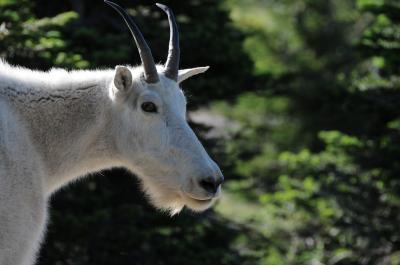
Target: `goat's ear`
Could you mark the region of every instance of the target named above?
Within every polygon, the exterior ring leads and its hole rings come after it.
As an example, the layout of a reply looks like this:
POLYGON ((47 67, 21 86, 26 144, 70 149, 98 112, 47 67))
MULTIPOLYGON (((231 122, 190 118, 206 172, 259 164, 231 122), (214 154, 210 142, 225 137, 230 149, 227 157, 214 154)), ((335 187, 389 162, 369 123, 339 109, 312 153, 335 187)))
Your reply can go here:
POLYGON ((132 76, 131 72, 127 67, 123 66, 116 66, 115 68, 114 85, 117 89, 119 91, 124 92, 129 90, 132 86, 132 76))
POLYGON ((199 67, 187 69, 179 70, 178 75, 178 81, 176 82, 180 83, 189 78, 195 75, 203 73, 209 69, 209 66, 204 66, 206 67, 199 67))

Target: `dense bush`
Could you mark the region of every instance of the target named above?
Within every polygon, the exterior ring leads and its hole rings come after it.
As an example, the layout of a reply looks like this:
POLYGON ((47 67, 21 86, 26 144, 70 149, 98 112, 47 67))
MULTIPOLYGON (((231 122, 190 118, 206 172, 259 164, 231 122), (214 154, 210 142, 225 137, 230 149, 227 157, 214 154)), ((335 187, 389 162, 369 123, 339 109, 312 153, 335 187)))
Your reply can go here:
POLYGON ((400 98, 399 73, 400 29, 399 18, 400 6, 397 1, 288 1, 283 3, 272 1, 249 1, 241 12, 237 11, 240 1, 231 1, 237 21, 246 29, 255 33, 248 39, 247 46, 256 61, 257 72, 264 81, 256 94, 248 94, 241 96, 233 107, 225 103, 218 103, 215 108, 235 121, 239 126, 234 127, 232 139, 226 148, 239 180, 230 184, 233 194, 245 190, 247 204, 251 202, 267 213, 266 217, 257 212, 242 216, 243 220, 254 223, 259 231, 266 233, 269 244, 263 244, 264 252, 256 253, 268 264, 400 264, 400 235, 398 228, 400 217, 400 185, 399 174, 400 140, 398 103, 400 98), (260 18, 250 18, 246 11, 259 5, 269 6, 267 10, 262 10, 266 26, 260 18))

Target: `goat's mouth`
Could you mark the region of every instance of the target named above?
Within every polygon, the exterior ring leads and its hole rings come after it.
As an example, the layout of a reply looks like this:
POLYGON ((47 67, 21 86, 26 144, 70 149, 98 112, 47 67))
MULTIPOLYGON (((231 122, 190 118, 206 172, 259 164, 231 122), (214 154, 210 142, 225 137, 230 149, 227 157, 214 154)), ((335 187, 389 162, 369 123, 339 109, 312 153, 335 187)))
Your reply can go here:
POLYGON ((214 198, 206 199, 198 199, 188 196, 191 200, 202 203, 208 203, 212 201, 213 199, 214 198))
POLYGON ((211 207, 215 200, 215 198, 214 197, 208 198, 200 198, 196 197, 189 193, 183 191, 181 194, 182 197, 186 206, 191 209, 195 211, 203 211, 211 207))

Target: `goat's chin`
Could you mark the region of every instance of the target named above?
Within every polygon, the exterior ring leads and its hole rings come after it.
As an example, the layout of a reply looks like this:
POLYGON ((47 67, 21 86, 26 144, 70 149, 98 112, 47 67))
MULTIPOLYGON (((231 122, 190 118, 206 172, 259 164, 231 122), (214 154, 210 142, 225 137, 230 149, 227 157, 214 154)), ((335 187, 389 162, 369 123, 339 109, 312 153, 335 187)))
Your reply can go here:
POLYGON ((171 188, 167 188, 166 185, 161 186, 146 180, 142 180, 142 187, 148 198, 153 206, 162 211, 167 212, 172 215, 178 214, 183 208, 185 206, 178 192, 171 188))
POLYGON ((157 198, 151 197, 151 201, 154 206, 162 211, 166 211, 167 212, 172 216, 173 216, 181 212, 185 205, 179 200, 174 200, 168 201, 162 200, 162 201, 157 198))
POLYGON ((186 206, 190 209, 197 212, 203 211, 211 207, 215 200, 216 199, 200 200, 196 199, 189 196, 180 191, 178 191, 144 182, 143 185, 144 190, 148 196, 152 205, 161 210, 170 213, 172 216, 177 214, 186 206))
POLYGON ((149 190, 146 190, 146 194, 147 193, 150 200, 151 204, 162 211, 165 211, 171 214, 171 216, 177 214, 182 210, 185 205, 178 194, 170 191, 168 192, 163 192, 159 190, 158 191, 157 193, 150 192, 149 190))

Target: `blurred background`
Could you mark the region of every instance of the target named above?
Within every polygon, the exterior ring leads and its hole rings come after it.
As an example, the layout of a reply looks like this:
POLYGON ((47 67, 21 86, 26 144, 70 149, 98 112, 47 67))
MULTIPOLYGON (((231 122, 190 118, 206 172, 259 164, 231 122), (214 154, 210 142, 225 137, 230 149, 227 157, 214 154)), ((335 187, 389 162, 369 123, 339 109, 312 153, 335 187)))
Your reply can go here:
MULTIPOLYGON (((194 0, 179 1, 164 0, 175 12, 180 28, 182 52, 182 68, 208 65, 212 68, 205 74, 187 81, 183 86, 188 98, 192 125, 213 157, 222 166, 226 179, 223 196, 213 209, 201 214, 185 211, 172 218, 151 208, 139 188, 137 179, 122 169, 107 171, 70 185, 52 197, 48 232, 39 257, 38 265, 172 265, 223 265, 368 264, 395 265, 400 263, 400 2, 396 0, 194 0)), ((11 63, 42 70, 54 67, 73 69, 87 69, 113 67, 118 64, 138 64, 140 60, 130 35, 120 16, 100 0, 35 0, 0 0, 0 55, 11 63)), ((156 61, 165 62, 169 32, 166 16, 149 1, 118 0, 137 20, 153 51, 156 61)))

